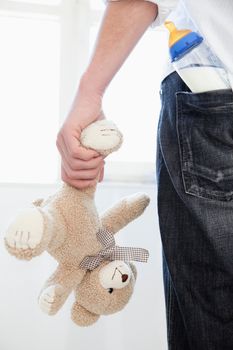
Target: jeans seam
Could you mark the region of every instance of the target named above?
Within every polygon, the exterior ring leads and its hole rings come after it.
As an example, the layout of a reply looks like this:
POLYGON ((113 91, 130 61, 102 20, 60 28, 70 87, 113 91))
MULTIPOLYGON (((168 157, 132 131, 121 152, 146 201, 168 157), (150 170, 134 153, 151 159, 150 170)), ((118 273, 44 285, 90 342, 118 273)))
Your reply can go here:
POLYGON ((173 311, 172 294, 172 289, 171 278, 169 278, 169 285, 168 302, 168 343, 170 347, 172 336, 172 319, 173 311))
POLYGON ((183 161, 182 148, 180 135, 179 130, 179 114, 183 113, 182 112, 182 105, 178 103, 178 97, 176 93, 176 96, 176 131, 178 143, 179 159, 181 173, 183 186, 186 193, 186 190, 187 192, 185 178, 183 170, 183 161))

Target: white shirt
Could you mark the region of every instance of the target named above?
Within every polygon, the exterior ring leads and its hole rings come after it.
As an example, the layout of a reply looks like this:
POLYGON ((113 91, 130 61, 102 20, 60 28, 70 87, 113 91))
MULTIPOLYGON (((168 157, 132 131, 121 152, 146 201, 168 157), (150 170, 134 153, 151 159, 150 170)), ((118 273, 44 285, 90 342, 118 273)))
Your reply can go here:
MULTIPOLYGON (((174 21, 174 22, 179 29, 197 29, 205 39, 213 51, 220 59, 223 63, 229 75, 230 82, 233 88, 233 23, 232 25, 233 17, 233 0, 145 0, 158 4, 158 15, 152 26, 159 26, 168 18, 174 21), (192 22, 193 22, 196 28, 192 28, 192 22), (192 21, 191 24, 190 21, 190 17, 192 21)), ((173 69, 169 63, 166 71, 166 75, 170 73, 173 69)))

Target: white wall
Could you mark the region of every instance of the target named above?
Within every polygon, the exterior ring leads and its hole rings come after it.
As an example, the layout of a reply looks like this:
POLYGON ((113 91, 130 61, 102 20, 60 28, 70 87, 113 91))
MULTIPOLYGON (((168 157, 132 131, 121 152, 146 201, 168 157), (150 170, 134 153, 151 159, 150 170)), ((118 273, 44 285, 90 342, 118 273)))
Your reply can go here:
POLYGON ((123 311, 115 315, 102 317, 96 325, 88 328, 78 328, 70 319, 70 310, 73 300, 72 294, 57 315, 51 317, 42 313, 37 304, 37 296, 43 284, 55 268, 56 262, 46 253, 29 262, 19 261, 6 252, 3 242, 4 230, 16 211, 28 205, 33 199, 53 193, 58 186, 28 185, 0 185, 0 210, 1 214, 0 225, 1 238, 0 253, 1 286, 0 291, 0 350, 89 350, 93 349, 100 350, 166 350, 165 312, 164 307, 161 262, 161 250, 156 208, 156 192, 155 185, 147 185, 137 184, 133 185, 123 184, 106 183, 99 186, 96 201, 99 209, 103 210, 123 196, 140 191, 144 191, 150 196, 152 200, 144 215, 119 233, 116 239, 118 244, 124 245, 140 246, 150 250, 150 258, 148 264, 136 263, 138 271, 138 278, 134 294, 130 302, 123 311))

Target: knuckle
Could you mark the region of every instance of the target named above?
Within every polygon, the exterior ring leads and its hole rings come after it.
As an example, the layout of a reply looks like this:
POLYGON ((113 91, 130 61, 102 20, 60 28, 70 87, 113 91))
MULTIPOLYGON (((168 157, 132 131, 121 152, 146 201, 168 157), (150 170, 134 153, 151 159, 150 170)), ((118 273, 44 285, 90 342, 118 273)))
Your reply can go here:
POLYGON ((90 158, 88 154, 84 152, 83 153, 82 157, 84 161, 86 161, 90 160, 90 158))
POLYGON ((79 156, 79 152, 76 150, 71 150, 70 152, 70 156, 73 158, 75 158, 79 156))
POLYGON ((73 180, 77 179, 77 174, 73 171, 69 169, 67 172, 68 177, 72 180, 73 180))
POLYGON ((76 162, 72 157, 70 160, 70 166, 73 171, 75 171, 79 170, 79 168, 76 162))

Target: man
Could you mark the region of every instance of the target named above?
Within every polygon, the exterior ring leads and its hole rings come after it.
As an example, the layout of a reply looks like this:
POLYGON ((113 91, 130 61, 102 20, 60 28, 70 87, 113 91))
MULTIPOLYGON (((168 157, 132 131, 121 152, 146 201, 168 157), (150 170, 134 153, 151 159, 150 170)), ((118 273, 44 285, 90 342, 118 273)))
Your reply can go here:
MULTIPOLYGON (((158 209, 164 256, 164 279, 167 315, 168 343, 170 350, 233 350, 233 95, 231 89, 193 94, 172 68, 168 66, 168 72, 161 86, 161 96, 162 106, 158 130, 157 176, 158 184, 158 209)), ((186 28, 187 21, 191 20, 224 64, 232 83, 233 61, 233 28, 231 23, 233 16, 233 0, 155 0, 151 1, 135 0, 122 0, 108 3, 92 57, 82 78, 70 112, 58 134, 57 143, 62 159, 61 177, 64 181, 78 188, 82 188, 91 185, 99 172, 103 175, 104 161, 96 152, 82 149, 79 144, 80 131, 93 121, 104 117, 102 109, 102 98, 108 85, 149 25, 160 25, 174 8, 178 28, 186 28)))

